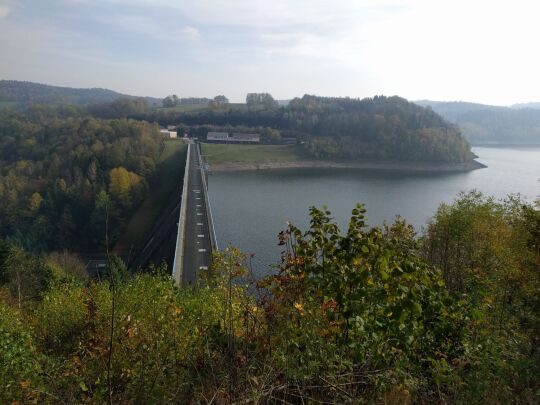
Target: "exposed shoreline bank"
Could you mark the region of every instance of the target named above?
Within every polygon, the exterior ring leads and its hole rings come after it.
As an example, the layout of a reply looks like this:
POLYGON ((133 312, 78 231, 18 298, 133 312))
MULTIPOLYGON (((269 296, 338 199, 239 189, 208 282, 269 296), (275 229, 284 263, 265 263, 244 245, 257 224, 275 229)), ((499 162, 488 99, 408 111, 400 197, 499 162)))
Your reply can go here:
POLYGON ((425 162, 374 161, 338 161, 316 160, 303 160, 299 161, 279 161, 257 162, 231 162, 215 164, 210 164, 211 171, 244 171, 301 168, 328 168, 351 169, 380 170, 396 171, 429 172, 465 172, 480 169, 488 167, 487 166, 474 160, 462 163, 446 163, 440 164, 425 162))

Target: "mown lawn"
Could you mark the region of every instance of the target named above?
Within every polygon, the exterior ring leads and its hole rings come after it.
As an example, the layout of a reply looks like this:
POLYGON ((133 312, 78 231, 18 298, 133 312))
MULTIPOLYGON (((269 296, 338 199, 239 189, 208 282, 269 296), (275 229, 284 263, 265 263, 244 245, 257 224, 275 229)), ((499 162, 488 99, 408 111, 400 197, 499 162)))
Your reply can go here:
POLYGON ((127 253, 131 247, 139 245, 148 235, 161 212, 168 203, 172 197, 172 193, 177 192, 180 187, 184 172, 187 146, 180 140, 169 140, 165 142, 165 148, 162 153, 154 178, 150 186, 149 195, 145 201, 140 205, 128 223, 124 232, 117 243, 114 248, 115 253, 121 255, 127 253))
POLYGON ((234 163, 278 162, 295 161, 306 159, 301 146, 295 145, 245 145, 223 144, 212 144, 204 143, 202 146, 202 153, 209 164, 234 163))

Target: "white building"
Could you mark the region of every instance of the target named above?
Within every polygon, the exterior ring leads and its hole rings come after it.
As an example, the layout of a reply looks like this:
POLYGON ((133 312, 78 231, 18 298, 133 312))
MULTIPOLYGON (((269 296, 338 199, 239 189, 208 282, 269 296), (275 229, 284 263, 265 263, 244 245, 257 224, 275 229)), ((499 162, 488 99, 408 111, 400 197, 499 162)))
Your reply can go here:
POLYGON ((229 134, 224 132, 208 132, 206 139, 207 141, 220 142, 225 142, 229 141, 229 134))
POLYGON ((208 132, 206 139, 209 142, 214 142, 237 143, 260 143, 260 135, 251 133, 235 133, 230 136, 225 132, 208 132))

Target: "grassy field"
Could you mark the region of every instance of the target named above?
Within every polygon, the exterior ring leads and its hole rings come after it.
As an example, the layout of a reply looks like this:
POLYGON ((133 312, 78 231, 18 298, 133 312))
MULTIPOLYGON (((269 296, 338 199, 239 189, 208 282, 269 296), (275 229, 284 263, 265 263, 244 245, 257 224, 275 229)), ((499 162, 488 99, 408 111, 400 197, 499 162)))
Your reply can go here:
POLYGON ((139 245, 148 235, 162 210, 169 202, 174 192, 178 192, 183 176, 184 171, 187 146, 180 140, 170 140, 165 142, 165 147, 160 158, 160 162, 157 167, 154 179, 150 185, 149 196, 138 208, 135 213, 129 221, 123 234, 117 243, 114 248, 114 252, 119 255, 126 254, 131 247, 139 245))
POLYGON ((210 144, 204 143, 202 146, 202 153, 209 164, 236 163, 278 162, 283 162, 296 161, 305 159, 301 146, 293 145, 245 145, 223 144, 210 144))

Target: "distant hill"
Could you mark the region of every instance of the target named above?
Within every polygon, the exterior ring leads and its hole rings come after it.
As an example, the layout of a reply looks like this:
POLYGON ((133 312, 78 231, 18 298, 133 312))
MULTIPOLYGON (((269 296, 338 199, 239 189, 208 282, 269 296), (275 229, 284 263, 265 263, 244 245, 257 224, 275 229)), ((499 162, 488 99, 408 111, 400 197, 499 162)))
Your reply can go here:
POLYGON ((459 126, 464 136, 474 144, 503 143, 508 144, 535 145, 540 144, 540 109, 531 108, 535 103, 517 104, 511 107, 495 106, 465 102, 446 102, 426 100, 421 100, 414 103, 431 109, 451 122, 459 126))
POLYGON ((506 107, 495 106, 477 103, 458 101, 447 102, 445 101, 422 100, 413 102, 424 107, 431 107, 436 112, 448 120, 455 123, 464 115, 477 112, 489 110, 492 111, 500 111, 508 108, 506 107))
POLYGON ((514 104, 510 107, 518 109, 525 108, 540 109, 540 102, 529 102, 527 103, 522 103, 514 104))
MULTIPOLYGON (((63 104, 85 105, 99 103, 110 102, 121 98, 134 99, 140 97, 122 94, 108 89, 96 88, 91 88, 87 89, 53 86, 24 81, 0 80, 0 106, 24 107, 36 104, 58 105, 63 104)), ((161 100, 156 98, 148 97, 142 97, 151 106, 161 105, 161 100)))

